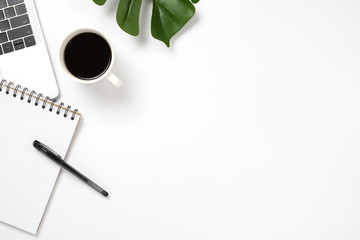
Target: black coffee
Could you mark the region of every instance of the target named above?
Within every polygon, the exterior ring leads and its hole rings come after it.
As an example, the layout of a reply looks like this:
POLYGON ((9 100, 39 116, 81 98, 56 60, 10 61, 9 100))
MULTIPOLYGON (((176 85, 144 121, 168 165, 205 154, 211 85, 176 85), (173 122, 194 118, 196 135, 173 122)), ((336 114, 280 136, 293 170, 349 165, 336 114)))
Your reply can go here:
POLYGON ((89 80, 96 79, 107 71, 111 62, 112 55, 110 47, 106 40, 97 34, 88 32, 77 35, 70 40, 65 48, 64 54, 64 58, 65 64, 70 73, 76 77, 85 80, 89 80))

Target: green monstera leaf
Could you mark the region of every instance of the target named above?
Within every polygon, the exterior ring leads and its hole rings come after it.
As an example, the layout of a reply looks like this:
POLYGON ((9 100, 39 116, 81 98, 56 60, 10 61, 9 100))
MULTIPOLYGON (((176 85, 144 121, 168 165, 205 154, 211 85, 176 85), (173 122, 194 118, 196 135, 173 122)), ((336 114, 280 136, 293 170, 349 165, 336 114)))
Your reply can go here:
MULTIPOLYGON (((200 1, 198 0, 153 0, 153 5, 151 23, 151 32, 153 37, 165 43, 169 48, 171 38, 195 15, 195 9, 194 4, 200 1)), ((139 34, 139 19, 142 0, 119 0, 119 2, 116 17, 117 22, 121 29, 131 35, 136 36, 139 34)), ((96 4, 101 5, 105 4, 106 0, 93 0, 96 4)))
POLYGON ((170 39, 190 20, 195 13, 195 9, 193 5, 190 1, 184 0, 153 0, 153 8, 151 26, 151 31, 153 37, 162 41, 169 47, 170 45, 170 39))
POLYGON ((105 4, 106 0, 93 0, 96 4, 100 5, 100 6, 105 4))
POLYGON ((140 11, 142 0, 120 0, 118 6, 117 13, 117 17, 116 17, 118 25, 126 32, 136 37, 139 33, 139 19, 140 11))

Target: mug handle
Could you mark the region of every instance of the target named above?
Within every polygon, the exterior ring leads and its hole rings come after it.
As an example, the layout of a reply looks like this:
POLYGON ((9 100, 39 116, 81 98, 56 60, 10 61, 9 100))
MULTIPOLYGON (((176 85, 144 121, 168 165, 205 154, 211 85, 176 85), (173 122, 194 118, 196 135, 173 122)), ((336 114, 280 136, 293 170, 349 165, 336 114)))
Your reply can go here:
POLYGON ((119 87, 124 83, 117 77, 116 77, 112 72, 109 77, 108 78, 108 79, 114 86, 119 87))

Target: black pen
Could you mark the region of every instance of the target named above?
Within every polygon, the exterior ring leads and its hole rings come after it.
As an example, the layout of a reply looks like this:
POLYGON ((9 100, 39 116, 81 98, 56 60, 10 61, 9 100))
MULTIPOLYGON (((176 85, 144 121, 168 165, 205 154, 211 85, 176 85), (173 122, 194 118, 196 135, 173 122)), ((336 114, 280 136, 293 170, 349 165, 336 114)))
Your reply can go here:
POLYGON ((53 150, 44 144, 36 140, 33 142, 33 146, 38 150, 48 157, 53 160, 65 169, 67 170, 79 178, 91 187, 106 197, 109 195, 106 191, 96 184, 89 179, 81 173, 65 162, 59 154, 58 154, 53 150))

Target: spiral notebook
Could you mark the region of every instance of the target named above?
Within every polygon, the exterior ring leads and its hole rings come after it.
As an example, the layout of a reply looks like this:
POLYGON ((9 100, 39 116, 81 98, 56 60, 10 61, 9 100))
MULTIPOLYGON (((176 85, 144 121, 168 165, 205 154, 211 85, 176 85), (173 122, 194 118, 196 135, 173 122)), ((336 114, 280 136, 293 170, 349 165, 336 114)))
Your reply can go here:
POLYGON ((65 159, 69 147, 81 116, 76 108, 73 111, 71 107, 51 100, 40 93, 36 93, 13 83, 2 80, 0 83, 0 122, 1 126, 0 137, 0 221, 31 233, 36 234, 41 222, 50 197, 60 171, 60 167, 33 148, 32 144, 35 139, 45 143, 56 151, 65 159))

